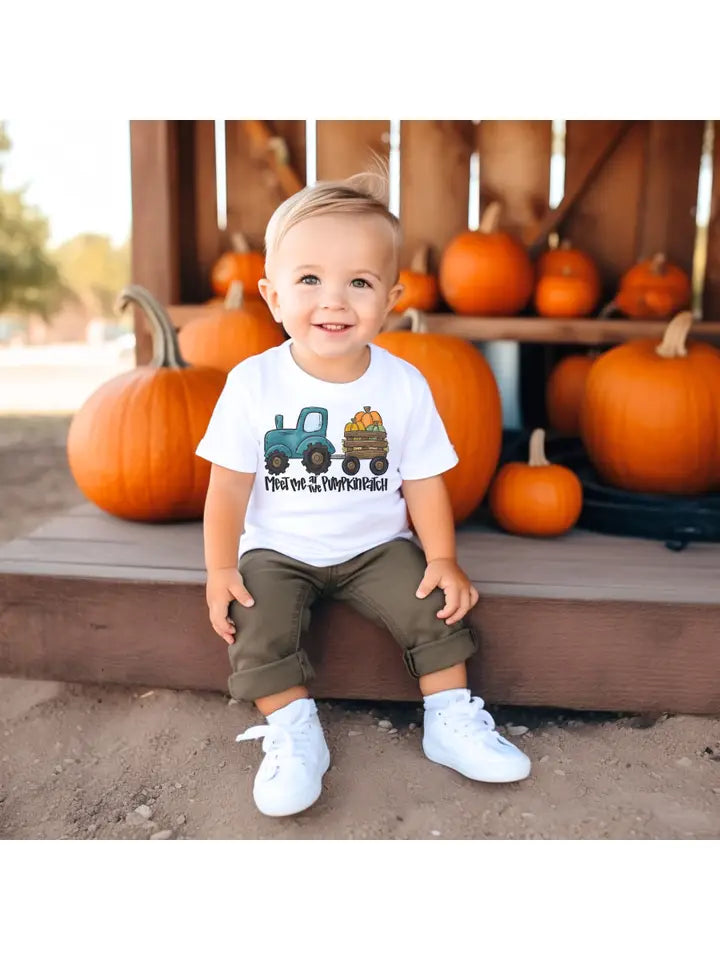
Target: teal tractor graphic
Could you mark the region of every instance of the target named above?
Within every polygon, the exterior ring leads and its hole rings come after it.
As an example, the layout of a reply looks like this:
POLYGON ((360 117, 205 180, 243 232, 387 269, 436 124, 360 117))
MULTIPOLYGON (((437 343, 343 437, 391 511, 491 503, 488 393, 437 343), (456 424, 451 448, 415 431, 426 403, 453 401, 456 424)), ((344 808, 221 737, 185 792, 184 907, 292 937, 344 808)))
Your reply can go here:
POLYGON ((324 408, 314 407, 306 407, 301 410, 296 427, 284 428, 282 415, 275 415, 275 429, 267 432, 264 439, 265 464, 269 473, 275 475, 283 474, 287 469, 290 459, 300 459, 308 472, 315 475, 327 472, 336 449, 327 437, 328 410, 324 408))

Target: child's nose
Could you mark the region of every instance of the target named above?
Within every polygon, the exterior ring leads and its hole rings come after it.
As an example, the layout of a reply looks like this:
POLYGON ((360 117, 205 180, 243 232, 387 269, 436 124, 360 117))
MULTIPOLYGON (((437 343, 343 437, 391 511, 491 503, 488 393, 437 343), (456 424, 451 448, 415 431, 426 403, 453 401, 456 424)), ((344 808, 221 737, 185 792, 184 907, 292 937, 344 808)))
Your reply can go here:
POLYGON ((321 303, 322 309, 337 310, 345 310, 347 305, 344 291, 338 290, 332 290, 326 288, 321 303))

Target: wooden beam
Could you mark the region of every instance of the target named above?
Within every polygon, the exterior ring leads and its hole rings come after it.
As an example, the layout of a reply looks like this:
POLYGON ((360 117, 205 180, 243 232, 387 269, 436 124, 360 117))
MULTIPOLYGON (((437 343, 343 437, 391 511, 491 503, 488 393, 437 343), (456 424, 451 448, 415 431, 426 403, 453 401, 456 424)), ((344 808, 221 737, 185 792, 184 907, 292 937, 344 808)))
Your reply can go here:
POLYGON ((501 201, 503 210, 501 228, 523 239, 542 221, 548 211, 552 136, 552 121, 506 121, 482 120, 477 131, 480 160, 480 204, 482 210, 493 200, 501 201))
POLYGON ((428 245, 430 249, 430 270, 435 271, 443 249, 454 236, 468 228, 468 211, 470 158, 473 150, 474 128, 471 121, 429 120, 401 121, 400 144, 400 216, 402 227, 401 266, 407 266, 419 246, 428 245))
POLYGON ((696 232, 696 214, 699 174, 705 124, 702 120, 682 120, 678 121, 653 121, 649 123, 648 149, 640 221, 637 257, 648 258, 659 252, 665 253, 670 261, 683 268, 688 274, 692 274, 696 232))
MULTIPOLYGON (((569 168, 566 163, 566 179, 563 200, 556 208, 548 210, 542 218, 525 236, 532 255, 537 255, 545 245, 550 234, 558 230, 570 212, 592 183, 607 160, 636 121, 603 121, 603 127, 587 127, 585 131, 577 131, 573 128, 572 152, 569 168)), ((597 121, 584 121, 584 123, 593 124, 597 121)))
POLYGON ((710 216, 707 231, 707 246, 703 306, 703 316, 709 321, 720 321, 720 125, 719 121, 714 121, 713 173, 712 178, 712 191, 710 216))
POLYGON ((316 155, 317 179, 322 180, 342 179, 357 173, 374 170, 375 155, 386 161, 389 155, 389 137, 390 125, 388 120, 323 120, 317 122, 316 143, 316 155))
MULTIPOLYGON (((132 201, 132 281, 149 289, 163 303, 177 302, 181 296, 179 241, 179 197, 178 130, 176 121, 159 120, 155 121, 130 121, 132 201)), ((135 311, 136 356, 138 364, 148 363, 152 355, 151 337, 140 311, 135 311)))

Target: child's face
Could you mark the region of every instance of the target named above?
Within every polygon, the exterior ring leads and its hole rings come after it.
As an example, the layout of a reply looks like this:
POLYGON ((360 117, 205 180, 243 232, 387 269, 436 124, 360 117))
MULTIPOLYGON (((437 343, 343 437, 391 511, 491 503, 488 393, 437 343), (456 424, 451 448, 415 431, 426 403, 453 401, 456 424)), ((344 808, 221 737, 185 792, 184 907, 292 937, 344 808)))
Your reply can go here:
POLYGON ((269 279, 261 281, 260 288, 276 319, 282 323, 302 358, 332 362, 358 356, 380 331, 386 317, 403 289, 395 283, 397 272, 392 227, 383 217, 376 215, 322 214, 308 219, 292 227, 282 240, 269 267, 269 279))

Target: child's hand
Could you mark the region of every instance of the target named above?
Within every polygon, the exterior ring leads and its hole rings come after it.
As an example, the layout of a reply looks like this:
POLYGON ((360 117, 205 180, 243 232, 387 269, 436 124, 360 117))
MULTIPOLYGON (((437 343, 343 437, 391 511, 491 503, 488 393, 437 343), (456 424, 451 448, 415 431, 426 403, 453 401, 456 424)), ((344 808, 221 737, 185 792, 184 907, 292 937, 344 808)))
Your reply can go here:
POLYGON ((443 590, 445 595, 445 605, 437 614, 438 618, 446 619, 448 625, 456 622, 463 618, 472 607, 477 603, 479 596, 477 591, 453 558, 433 560, 427 565, 424 576, 416 593, 417 598, 426 598, 437 586, 443 590))
POLYGON ((211 624, 216 633, 220 636, 229 644, 234 643, 235 625, 227 616, 230 603, 234 599, 246 607, 250 607, 254 604, 254 600, 245 587, 243 579, 236 567, 215 570, 208 572, 206 590, 206 596, 211 624))

